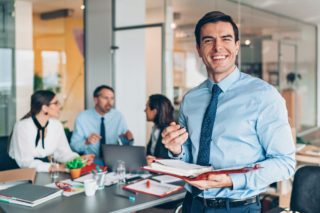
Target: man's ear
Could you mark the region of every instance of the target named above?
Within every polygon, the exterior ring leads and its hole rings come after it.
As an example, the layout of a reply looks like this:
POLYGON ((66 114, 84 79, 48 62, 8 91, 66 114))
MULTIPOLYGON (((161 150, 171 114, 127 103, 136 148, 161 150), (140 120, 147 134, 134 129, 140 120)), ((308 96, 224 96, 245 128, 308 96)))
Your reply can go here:
POLYGON ((236 43, 236 50, 237 54, 235 55, 239 55, 238 54, 240 43, 239 39, 236 43))
POLYGON ((199 57, 202 57, 201 51, 199 46, 200 45, 196 44, 196 47, 198 54, 199 57))
POLYGON ((98 104, 98 97, 94 97, 94 103, 97 104, 98 104))

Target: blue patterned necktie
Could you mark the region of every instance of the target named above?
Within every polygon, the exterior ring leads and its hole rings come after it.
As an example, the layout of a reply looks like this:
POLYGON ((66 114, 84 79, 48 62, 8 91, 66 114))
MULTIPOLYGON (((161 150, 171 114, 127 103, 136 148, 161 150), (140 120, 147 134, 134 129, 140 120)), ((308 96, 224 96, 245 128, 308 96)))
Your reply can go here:
MULTIPOLYGON (((221 92, 221 91, 220 87, 216 84, 215 83, 212 89, 212 97, 209 105, 206 111, 203 121, 201 129, 200 142, 198 155, 196 164, 198 165, 205 166, 210 166, 209 162, 210 158, 210 146, 212 139, 212 135, 213 127, 216 115, 218 101, 218 97, 221 92)), ((192 186, 192 191, 193 197, 195 197, 199 195, 202 191, 196 187, 192 186)))

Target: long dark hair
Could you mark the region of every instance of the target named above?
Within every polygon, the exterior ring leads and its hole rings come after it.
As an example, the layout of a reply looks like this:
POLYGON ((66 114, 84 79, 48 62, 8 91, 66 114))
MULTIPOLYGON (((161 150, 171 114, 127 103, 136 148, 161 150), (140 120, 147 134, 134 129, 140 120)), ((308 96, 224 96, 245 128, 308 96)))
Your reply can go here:
POLYGON ((149 106, 151 110, 156 109, 157 111, 157 113, 155 117, 153 122, 159 127, 157 128, 162 128, 168 125, 172 122, 174 121, 173 112, 174 114, 174 109, 172 104, 168 98, 163 95, 159 94, 154 94, 156 95, 151 95, 149 98, 149 106))
MULTIPOLYGON (((22 116, 21 120, 26 119, 34 115, 38 114, 41 110, 43 105, 45 105, 49 106, 51 101, 55 97, 55 93, 51 91, 45 90, 37 90, 31 97, 31 108, 29 112, 23 117, 22 116)), ((8 139, 8 146, 7 148, 9 152, 9 149, 11 138, 13 131, 13 129, 8 139)))

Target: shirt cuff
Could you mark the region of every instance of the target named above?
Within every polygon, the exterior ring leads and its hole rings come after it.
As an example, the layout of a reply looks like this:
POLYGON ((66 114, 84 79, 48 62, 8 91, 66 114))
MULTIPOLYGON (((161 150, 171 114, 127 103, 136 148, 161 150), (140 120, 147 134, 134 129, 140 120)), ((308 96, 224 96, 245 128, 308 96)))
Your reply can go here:
POLYGON ((235 174, 229 174, 230 178, 232 179, 233 185, 233 190, 245 189, 243 188, 245 188, 247 183, 246 182, 246 178, 245 174, 237 173, 233 173, 235 174))
POLYGON ((186 156, 186 154, 184 146, 182 146, 182 150, 180 154, 177 156, 173 156, 172 152, 168 150, 168 153, 170 158, 184 161, 184 160, 186 156))

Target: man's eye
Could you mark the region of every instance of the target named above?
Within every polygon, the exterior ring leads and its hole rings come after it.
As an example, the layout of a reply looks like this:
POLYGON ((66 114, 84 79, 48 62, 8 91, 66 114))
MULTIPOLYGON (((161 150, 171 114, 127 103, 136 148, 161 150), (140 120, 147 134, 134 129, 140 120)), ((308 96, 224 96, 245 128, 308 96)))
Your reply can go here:
POLYGON ((211 42, 211 40, 205 40, 205 43, 211 42))

